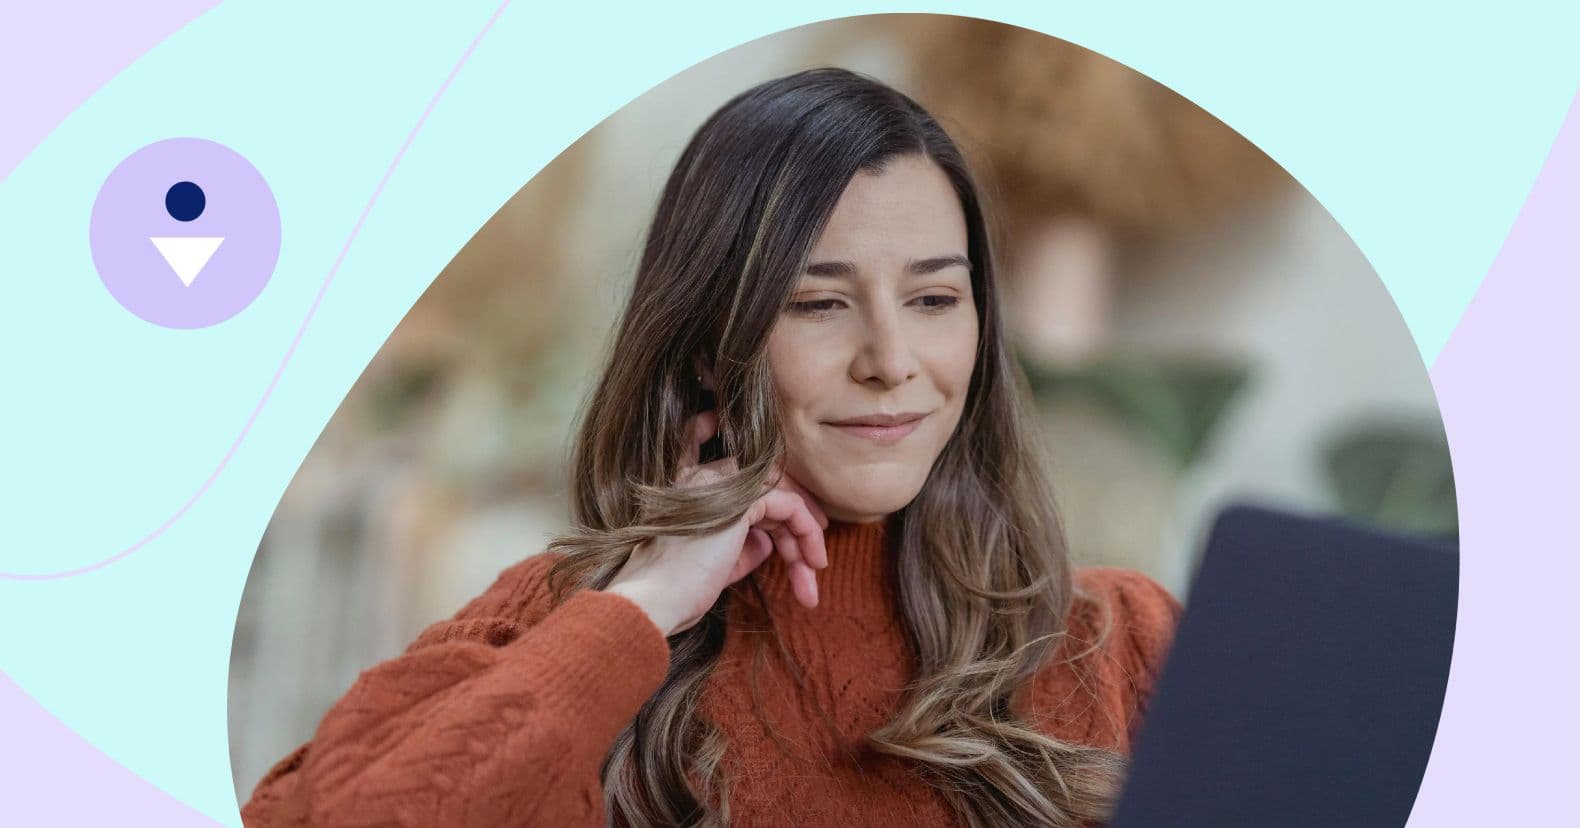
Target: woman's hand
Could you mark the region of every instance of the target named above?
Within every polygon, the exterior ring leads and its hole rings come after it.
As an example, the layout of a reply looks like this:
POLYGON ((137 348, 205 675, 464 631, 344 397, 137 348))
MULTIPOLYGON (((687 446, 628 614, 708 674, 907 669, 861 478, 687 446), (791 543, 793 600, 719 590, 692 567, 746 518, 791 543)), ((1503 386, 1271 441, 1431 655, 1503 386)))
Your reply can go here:
MULTIPOLYGON (((814 571, 829 565, 823 535, 829 521, 813 496, 784 473, 776 486, 767 489, 737 522, 712 534, 692 536, 658 536, 636 546, 627 562, 604 591, 625 595, 643 608, 667 637, 690 628, 705 615, 725 588, 748 575, 773 553, 784 557, 795 597, 807 607, 815 607, 819 599, 814 571)), ((718 420, 715 411, 705 411, 693 417, 688 425, 689 440, 674 484, 690 488, 719 480, 739 473, 734 457, 699 465, 700 447, 717 432, 718 420)))

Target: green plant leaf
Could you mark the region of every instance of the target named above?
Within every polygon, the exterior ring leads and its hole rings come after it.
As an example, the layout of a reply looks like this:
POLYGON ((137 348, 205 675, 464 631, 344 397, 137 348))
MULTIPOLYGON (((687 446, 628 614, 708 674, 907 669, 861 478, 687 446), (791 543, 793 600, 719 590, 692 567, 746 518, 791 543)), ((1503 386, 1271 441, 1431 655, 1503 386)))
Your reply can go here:
POLYGON ((1350 426, 1329 441, 1324 454, 1329 480, 1344 515, 1391 529, 1412 533, 1447 535, 1457 534, 1457 505, 1451 462, 1446 440, 1437 425, 1369 422, 1350 426))
POLYGON ((1046 401, 1060 395, 1079 395, 1094 399, 1123 419, 1139 436, 1159 449, 1179 468, 1188 467, 1198 459, 1225 411, 1243 389, 1251 372, 1237 360, 1202 357, 1166 359, 1111 357, 1075 369, 1059 369, 1024 360, 1022 365, 1035 396, 1046 401))

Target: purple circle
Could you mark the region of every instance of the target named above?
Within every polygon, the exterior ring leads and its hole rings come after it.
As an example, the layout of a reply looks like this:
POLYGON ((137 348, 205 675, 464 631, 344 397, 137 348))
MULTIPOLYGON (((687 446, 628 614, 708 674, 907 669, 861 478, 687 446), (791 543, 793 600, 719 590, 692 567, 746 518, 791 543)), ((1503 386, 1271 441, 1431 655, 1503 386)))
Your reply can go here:
POLYGON ((149 144, 127 157, 110 172, 95 201, 90 220, 90 246, 95 267, 108 292, 127 310, 152 324, 179 329, 202 328, 224 321, 247 307, 261 292, 278 262, 281 228, 277 203, 261 175, 245 158, 222 144, 198 138, 176 138, 149 144), (188 221, 178 221, 166 208, 166 195, 176 183, 199 182, 206 199, 201 214, 188 221))

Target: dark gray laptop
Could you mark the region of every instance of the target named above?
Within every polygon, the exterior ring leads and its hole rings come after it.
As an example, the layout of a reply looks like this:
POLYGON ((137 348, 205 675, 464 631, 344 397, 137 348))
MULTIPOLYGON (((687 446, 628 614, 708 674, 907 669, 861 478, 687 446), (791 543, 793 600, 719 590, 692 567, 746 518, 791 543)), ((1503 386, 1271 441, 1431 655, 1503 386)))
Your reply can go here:
POLYGON ((1240 505, 1225 511, 1215 523, 1170 652, 1133 753, 1131 770, 1110 828, 1403 826, 1411 810, 1436 732, 1452 651, 1458 591, 1457 541, 1387 533, 1336 519, 1318 519, 1240 505))

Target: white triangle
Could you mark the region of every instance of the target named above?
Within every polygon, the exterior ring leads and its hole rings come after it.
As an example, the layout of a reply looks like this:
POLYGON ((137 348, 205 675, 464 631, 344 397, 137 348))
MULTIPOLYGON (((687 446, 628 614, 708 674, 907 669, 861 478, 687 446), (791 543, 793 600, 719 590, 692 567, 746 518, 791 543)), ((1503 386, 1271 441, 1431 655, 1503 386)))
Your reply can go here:
POLYGON ((166 262, 186 286, 190 286, 209 261, 223 241, 225 237, 149 237, 166 262))

